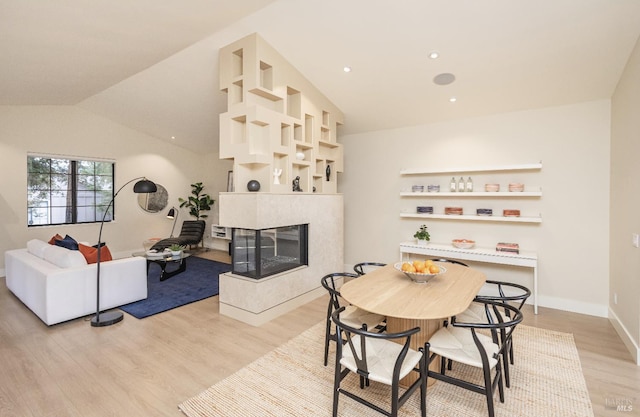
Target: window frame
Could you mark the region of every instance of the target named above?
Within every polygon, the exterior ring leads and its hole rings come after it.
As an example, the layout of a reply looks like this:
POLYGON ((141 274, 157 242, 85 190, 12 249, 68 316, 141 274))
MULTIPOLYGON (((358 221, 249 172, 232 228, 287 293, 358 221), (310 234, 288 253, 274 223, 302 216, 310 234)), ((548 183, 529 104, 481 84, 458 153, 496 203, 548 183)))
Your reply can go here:
POLYGON ((99 223, 103 221, 108 222, 115 220, 114 195, 116 164, 114 160, 98 158, 58 155, 34 154, 28 153, 27 158, 27 183, 26 187, 27 195, 27 228, 35 227, 99 223), (38 202, 45 202, 44 215, 46 222, 33 223, 33 219, 38 217, 38 202), (33 170, 33 159, 48 160, 48 169, 33 170), (61 183, 67 186, 66 190, 55 188, 55 176, 68 175, 67 179, 61 183), (68 167, 65 172, 56 171, 53 166, 52 160, 60 161, 68 167), (89 174, 81 170, 88 163, 93 165, 93 171, 89 174), (64 210, 64 215, 53 213, 56 208, 64 210), (99 171, 100 166, 95 164, 108 164, 102 167, 105 171, 99 171), (55 219, 64 216, 63 222, 55 219), (51 204, 56 198, 59 204, 51 204), (64 205, 60 204, 61 199, 66 200, 64 205), (105 208, 111 214, 105 216, 105 208), (40 193, 40 198, 32 198, 40 193), (86 200, 90 200, 90 204, 86 204, 86 200), (92 220, 82 220, 90 217, 92 220), (85 214, 88 209, 89 215, 85 214))

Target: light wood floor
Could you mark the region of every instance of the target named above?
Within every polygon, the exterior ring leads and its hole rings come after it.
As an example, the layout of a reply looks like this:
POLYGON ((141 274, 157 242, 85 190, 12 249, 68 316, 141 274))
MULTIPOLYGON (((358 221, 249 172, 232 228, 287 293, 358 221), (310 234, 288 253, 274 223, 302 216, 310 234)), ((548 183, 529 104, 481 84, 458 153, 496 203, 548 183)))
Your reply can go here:
MULTIPOLYGON (((0 417, 75 416, 79 417, 106 416, 182 416, 178 404, 212 385, 324 319, 327 299, 322 297, 259 328, 253 327, 218 314, 218 296, 140 320, 126 314, 123 322, 104 328, 92 328, 85 317, 48 327, 9 292, 2 277, 0 285, 0 417)), ((640 416, 640 367, 636 366, 609 322, 605 319, 548 309, 540 308, 540 315, 534 316, 531 309, 526 310, 526 324, 574 334, 596 416, 640 416), (607 399, 631 400, 633 412, 617 412, 605 407, 607 399)), ((210 258, 225 257, 216 251, 207 251, 200 255, 210 258)), ((551 357, 548 366, 554 366, 551 357)))

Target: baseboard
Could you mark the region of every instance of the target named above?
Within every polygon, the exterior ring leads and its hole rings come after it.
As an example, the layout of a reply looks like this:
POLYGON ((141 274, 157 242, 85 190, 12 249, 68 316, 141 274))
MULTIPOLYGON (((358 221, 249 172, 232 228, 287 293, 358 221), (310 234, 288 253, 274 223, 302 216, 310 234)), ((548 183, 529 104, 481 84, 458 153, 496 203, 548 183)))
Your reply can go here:
MULTIPOLYGON (((538 294, 538 307, 545 307, 572 312, 589 315, 606 318, 608 317, 608 306, 569 299, 553 297, 538 294)), ((532 301, 530 297, 530 301, 532 301)))
POLYGON ((624 325, 619 319, 613 310, 609 307, 609 319, 614 328, 631 354, 636 364, 640 367, 640 347, 633 338, 624 325))

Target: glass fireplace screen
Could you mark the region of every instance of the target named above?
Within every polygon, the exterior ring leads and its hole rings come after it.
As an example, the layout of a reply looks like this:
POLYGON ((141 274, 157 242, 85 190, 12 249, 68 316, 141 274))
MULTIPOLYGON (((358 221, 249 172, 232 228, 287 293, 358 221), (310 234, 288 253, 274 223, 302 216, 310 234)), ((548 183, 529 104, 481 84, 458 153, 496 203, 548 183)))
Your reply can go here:
POLYGON ((232 234, 231 255, 233 268, 232 273, 256 279, 262 278, 289 270, 304 265, 308 265, 308 224, 257 230, 234 228, 232 234))

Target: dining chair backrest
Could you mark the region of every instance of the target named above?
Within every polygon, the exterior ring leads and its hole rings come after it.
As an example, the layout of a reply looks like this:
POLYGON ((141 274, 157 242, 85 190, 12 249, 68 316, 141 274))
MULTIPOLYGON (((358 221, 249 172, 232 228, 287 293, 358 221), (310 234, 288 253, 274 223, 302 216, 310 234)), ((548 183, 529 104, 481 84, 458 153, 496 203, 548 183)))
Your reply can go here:
POLYGON ((360 276, 354 273, 342 272, 332 273, 326 275, 322 277, 321 281, 321 285, 327 290, 330 296, 330 301, 329 306, 328 317, 336 310, 341 307, 341 297, 338 285, 341 279, 344 280, 344 278, 357 278, 360 276))
POLYGON ((386 264, 385 263, 375 262, 362 262, 357 264, 356 264, 353 269, 359 275, 363 275, 370 271, 381 267, 386 266, 386 264))
POLYGON ((450 263, 463 266, 466 267, 468 267, 468 265, 460 261, 455 260, 446 258, 437 258, 433 259, 430 259, 435 262, 439 262, 450 263))
MULTIPOLYGON (((519 310, 521 310, 523 305, 531 295, 531 291, 526 287, 519 284, 501 281, 487 280, 482 288, 476 297, 476 301, 495 301, 505 303, 514 306, 519 310)), ((506 309, 505 314, 509 315, 509 311, 506 309)))
POLYGON ((343 393, 349 397, 388 416, 397 416, 398 410, 415 391, 420 387, 421 395, 421 415, 426 417, 426 372, 423 349, 415 350, 410 347, 412 336, 420 331, 419 327, 396 333, 380 333, 368 331, 366 324, 359 328, 354 327, 341 320, 341 315, 346 307, 342 307, 332 313, 332 319, 337 329, 337 342, 335 366, 333 415, 337 417, 338 400, 339 394, 343 393), (341 387, 341 382, 349 372, 355 373, 363 380, 374 381, 391 386, 391 411, 384 411, 379 406, 374 406, 364 398, 351 391, 341 387), (401 395, 399 388, 400 380, 413 371, 417 372, 420 376, 401 395))

